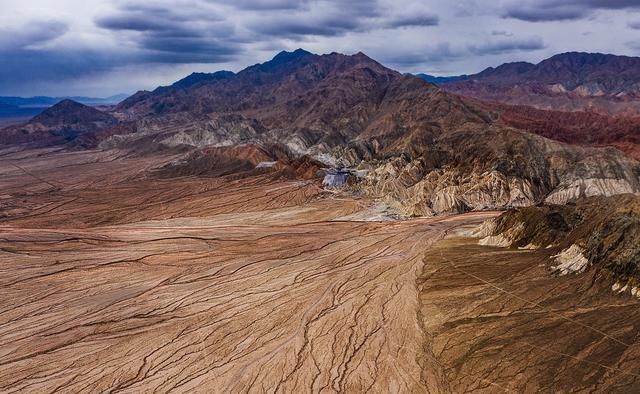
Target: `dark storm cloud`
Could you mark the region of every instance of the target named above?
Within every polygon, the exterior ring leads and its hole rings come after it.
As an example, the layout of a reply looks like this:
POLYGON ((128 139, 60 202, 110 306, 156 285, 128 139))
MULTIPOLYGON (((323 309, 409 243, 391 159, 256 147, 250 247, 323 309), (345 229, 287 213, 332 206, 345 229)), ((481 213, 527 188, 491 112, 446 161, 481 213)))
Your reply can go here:
POLYGON ((329 37, 342 35, 348 32, 359 31, 364 30, 364 25, 355 19, 346 19, 338 15, 327 15, 321 16, 278 17, 260 21, 256 21, 250 24, 249 28, 255 32, 266 35, 287 38, 294 38, 308 35, 329 37))
POLYGON ((589 10, 573 6, 562 6, 560 7, 546 8, 524 7, 516 7, 507 9, 503 16, 506 18, 512 18, 530 22, 536 22, 555 21, 579 19, 588 16, 589 10))
POLYGON ((640 30, 640 21, 632 21, 627 24, 627 26, 630 28, 636 30, 640 30))
POLYGON ((88 70, 95 69, 96 58, 87 53, 80 55, 72 50, 68 51, 57 49, 36 49, 36 48, 62 36, 69 30, 68 24, 58 21, 30 21, 24 25, 12 29, 4 28, 0 29, 0 86, 6 89, 10 89, 16 86, 20 86, 33 81, 58 80, 81 75, 88 70))
POLYGON ((304 8, 308 3, 308 1, 300 0, 206 0, 211 3, 233 6, 238 9, 247 10, 290 10, 304 8))
POLYGON ((424 12, 423 13, 419 13, 408 15, 399 16, 392 18, 385 22, 385 26, 391 28, 407 27, 418 26, 437 26, 439 23, 439 19, 438 15, 433 14, 424 12))
POLYGON ((481 44, 470 45, 468 48, 473 54, 480 55, 494 55, 508 53, 518 51, 533 51, 546 48, 544 42, 540 37, 532 37, 534 38, 507 40, 493 41, 481 44))
POLYGON ((527 1, 515 1, 508 4, 502 15, 505 18, 512 18, 530 22, 540 22, 570 20, 575 20, 585 18, 591 15, 596 9, 618 9, 635 8, 640 7, 640 2, 636 0, 532 0, 527 1))
POLYGON ((146 31, 165 31, 169 26, 165 20, 145 17, 134 15, 110 15, 102 17, 96 19, 96 25, 104 29, 117 30, 146 31))
POLYGON ((0 49, 29 47, 30 46, 42 44, 55 39, 65 34, 68 30, 68 25, 60 21, 33 21, 18 29, 12 29, 0 28, 0 49))
POLYGON ((94 75, 98 75, 120 65, 128 64, 132 59, 119 53, 110 53, 79 49, 59 50, 61 49, 51 50, 9 49, 11 50, 0 50, 1 65, 0 80, 0 85, 7 89, 29 83, 43 81, 62 81, 94 75))
MULTIPOLYGON (((334 37, 343 35, 350 32, 362 32, 371 30, 377 23, 378 28, 385 27, 387 20, 380 21, 382 13, 377 1, 365 0, 356 0, 345 2, 337 0, 321 0, 310 2, 302 2, 306 5, 289 12, 272 12, 267 15, 258 15, 247 22, 246 27, 258 34, 273 37, 296 39, 306 36, 315 36, 334 37)), ((426 20, 407 20, 406 23, 424 23, 426 20)))
POLYGON ((183 13, 162 7, 133 5, 130 4, 121 8, 117 14, 99 16, 95 21, 96 25, 102 28, 116 32, 134 32, 138 34, 133 38, 139 52, 136 58, 142 61, 173 63, 217 63, 233 60, 233 55, 239 53, 240 49, 234 37, 235 26, 209 10, 205 13, 183 13))

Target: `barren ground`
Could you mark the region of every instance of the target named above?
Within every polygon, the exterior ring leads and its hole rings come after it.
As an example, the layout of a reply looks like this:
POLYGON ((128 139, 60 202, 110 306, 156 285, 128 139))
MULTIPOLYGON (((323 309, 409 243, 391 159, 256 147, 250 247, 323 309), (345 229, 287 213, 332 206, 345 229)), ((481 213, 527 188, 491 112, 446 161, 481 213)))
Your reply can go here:
POLYGON ((170 160, 171 156, 119 157, 117 153, 4 152, 0 152, 0 308, 0 392, 365 392, 534 391, 539 387, 552 391, 576 387, 598 391, 634 388, 639 371, 634 342, 640 325, 636 302, 614 297, 596 282, 585 289, 586 278, 553 278, 540 266, 541 255, 489 255, 487 249, 468 245, 470 241, 440 240, 453 227, 478 223, 495 213, 474 213, 451 217, 389 222, 365 221, 371 202, 327 194, 311 182, 278 179, 268 176, 234 179, 188 177, 168 180, 146 176, 148 170, 170 160))

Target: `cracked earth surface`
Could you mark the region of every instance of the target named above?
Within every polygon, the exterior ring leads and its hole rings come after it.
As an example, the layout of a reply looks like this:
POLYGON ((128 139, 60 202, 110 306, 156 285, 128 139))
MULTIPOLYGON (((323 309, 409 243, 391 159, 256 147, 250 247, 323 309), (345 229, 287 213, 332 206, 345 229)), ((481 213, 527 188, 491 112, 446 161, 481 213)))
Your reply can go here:
POLYGON ((347 217, 366 218, 369 202, 326 194, 313 183, 258 176, 244 179, 194 178, 163 180, 131 176, 171 158, 117 159, 103 153, 7 153, 0 156, 1 213, 0 230, 0 392, 428 392, 568 390, 573 387, 594 391, 627 389, 636 385, 637 362, 634 342, 638 325, 637 302, 616 298, 582 277, 554 278, 539 267, 540 257, 531 253, 514 256, 490 255, 465 241, 440 240, 452 228, 481 222, 495 213, 472 213, 458 216, 390 222, 343 220, 347 217))

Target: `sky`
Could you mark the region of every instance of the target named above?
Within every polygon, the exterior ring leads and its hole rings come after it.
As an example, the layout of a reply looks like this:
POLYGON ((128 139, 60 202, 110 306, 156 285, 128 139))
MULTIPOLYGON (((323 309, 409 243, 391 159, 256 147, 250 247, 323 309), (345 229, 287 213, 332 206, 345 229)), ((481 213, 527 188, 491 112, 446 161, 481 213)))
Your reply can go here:
POLYGON ((107 96, 167 85, 193 72, 238 71, 250 65, 268 60, 280 51, 301 48, 320 54, 334 52, 350 54, 361 51, 385 65, 402 72, 454 75, 479 72, 487 67, 513 61, 538 62, 555 54, 570 51, 600 52, 640 57, 640 0, 290 0, 21 0, 0 0, 0 95, 66 95, 107 96))

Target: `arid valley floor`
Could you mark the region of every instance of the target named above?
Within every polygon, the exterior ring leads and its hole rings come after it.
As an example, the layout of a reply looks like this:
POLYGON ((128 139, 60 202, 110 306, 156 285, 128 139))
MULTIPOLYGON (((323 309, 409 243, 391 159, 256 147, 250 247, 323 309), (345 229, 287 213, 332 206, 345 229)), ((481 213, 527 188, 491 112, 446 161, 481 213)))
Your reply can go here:
POLYGON ((118 157, 114 151, 56 152, 52 150, 6 151, 0 152, 0 279, 0 392, 479 392, 531 392, 539 390, 632 391, 640 385, 639 350, 640 316, 637 299, 611 293, 610 285, 587 275, 555 277, 544 266, 546 251, 523 251, 478 246, 476 241, 455 236, 462 230, 497 214, 489 212, 395 221, 370 220, 384 217, 373 202, 326 192, 311 181, 288 180, 271 174, 242 177, 184 177, 169 181, 150 176, 150 170, 172 159, 169 155, 118 157))

